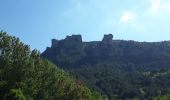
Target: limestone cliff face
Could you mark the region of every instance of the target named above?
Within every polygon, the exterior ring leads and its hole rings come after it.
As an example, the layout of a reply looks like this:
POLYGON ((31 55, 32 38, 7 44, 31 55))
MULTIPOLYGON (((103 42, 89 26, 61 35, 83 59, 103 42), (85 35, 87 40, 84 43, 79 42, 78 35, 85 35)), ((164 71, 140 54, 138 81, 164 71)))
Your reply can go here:
POLYGON ((82 40, 81 35, 74 35, 70 36, 67 36, 65 39, 61 40, 52 39, 51 42, 52 42, 51 45, 52 43, 51 48, 63 47, 63 46, 67 48, 74 48, 80 46, 80 48, 82 44, 82 40))
POLYGON ((42 54, 43 57, 48 59, 55 63, 56 64, 62 67, 75 67, 91 65, 100 63, 101 62, 126 62, 141 63, 145 63, 157 60, 161 61, 170 60, 169 56, 166 56, 170 54, 170 41, 158 42, 151 43, 147 42, 139 42, 131 41, 117 40, 113 40, 113 35, 111 34, 107 34, 109 35, 104 35, 102 41, 83 42, 82 39, 81 35, 77 35, 67 36, 65 39, 61 40, 52 39, 52 42, 51 47, 47 47, 47 48, 42 54))
MULTIPOLYGON (((65 47, 70 49, 71 48, 77 48, 75 47, 79 48, 83 48, 81 47, 86 46, 92 43, 88 42, 83 42, 82 39, 81 35, 73 35, 71 36, 67 36, 65 39, 61 40, 52 39, 51 43, 52 42, 51 48, 57 48, 62 45, 62 47, 65 47)), ((102 41, 98 41, 95 43, 102 45, 112 44, 113 42, 113 35, 111 34, 107 34, 109 35, 104 35, 104 37, 102 41)))
POLYGON ((42 54, 45 58, 50 59, 58 64, 66 65, 66 66, 71 64, 80 63, 84 60, 88 61, 89 60, 92 58, 97 57, 103 56, 107 54, 108 54, 107 49, 109 49, 111 45, 112 47, 113 41, 113 35, 111 34, 107 34, 109 35, 104 35, 104 37, 102 41, 90 42, 83 42, 82 39, 81 35, 77 35, 67 36, 65 39, 61 40, 52 39, 51 47, 47 47, 47 48, 42 54), (106 53, 105 51, 106 49, 106 53))
POLYGON ((67 36, 65 39, 61 40, 52 39, 52 43, 51 47, 47 47, 47 48, 43 53, 42 55, 47 58, 52 60, 54 62, 58 62, 60 64, 69 65, 74 63, 79 60, 79 59, 85 55, 83 51, 83 46, 84 48, 81 35, 73 35, 71 36, 67 36))

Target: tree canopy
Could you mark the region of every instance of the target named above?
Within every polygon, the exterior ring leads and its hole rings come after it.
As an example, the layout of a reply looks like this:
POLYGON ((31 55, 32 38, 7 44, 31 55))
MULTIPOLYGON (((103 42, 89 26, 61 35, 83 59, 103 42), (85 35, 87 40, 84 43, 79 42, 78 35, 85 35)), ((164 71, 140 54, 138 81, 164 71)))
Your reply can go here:
POLYGON ((19 38, 14 37, 10 36, 5 32, 1 31, 0 34, 0 99, 3 100, 86 100, 91 100, 102 99, 101 95, 99 93, 95 92, 92 91, 85 86, 82 81, 78 80, 75 80, 71 75, 67 73, 63 70, 57 67, 53 64, 47 60, 41 58, 40 54, 37 50, 33 50, 31 51, 29 46, 24 44, 25 43, 20 42, 19 38))

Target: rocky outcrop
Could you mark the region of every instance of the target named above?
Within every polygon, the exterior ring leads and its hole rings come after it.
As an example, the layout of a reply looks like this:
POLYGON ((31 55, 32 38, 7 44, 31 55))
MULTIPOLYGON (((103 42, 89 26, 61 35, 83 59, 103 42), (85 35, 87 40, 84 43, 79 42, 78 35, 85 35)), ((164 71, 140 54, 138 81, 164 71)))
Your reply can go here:
POLYGON ((52 42, 51 45, 52 43, 51 48, 59 48, 64 47, 71 48, 77 46, 81 46, 83 42, 82 43, 82 39, 81 35, 74 35, 70 36, 67 36, 65 39, 61 40, 52 39, 51 42, 52 42))
POLYGON ((57 47, 58 45, 58 40, 54 39, 52 39, 51 42, 51 47, 57 47))
POLYGON ((66 65, 64 64, 69 65, 76 62, 76 61, 80 60, 80 58, 84 57, 85 53, 83 52, 84 48, 84 42, 83 44, 82 39, 81 35, 70 35, 72 36, 67 36, 65 39, 61 40, 52 39, 51 43, 52 41, 51 47, 49 47, 42 53, 42 57, 43 55, 44 57, 49 59, 50 58, 54 59, 52 60, 60 64, 64 65, 66 65), (64 63, 67 62, 69 63, 64 63))
MULTIPOLYGON (((65 39, 61 40, 52 39, 51 42, 51 48, 56 48, 60 45, 62 44, 62 46, 65 45, 66 46, 67 45, 71 45, 72 43, 72 46, 77 46, 75 45, 79 46, 77 45, 81 46, 79 45, 85 45, 92 44, 92 42, 83 42, 82 39, 81 35, 70 35, 72 36, 67 36, 65 39)), ((113 42, 113 35, 111 34, 105 34, 102 41, 94 42, 93 44, 95 45, 97 43, 112 44, 113 42)))
POLYGON ((123 61, 137 63, 142 62, 150 62, 154 59, 159 60, 163 59, 163 61, 170 58, 166 58, 169 53, 170 55, 170 43, 169 41, 163 42, 158 42, 154 43, 144 42, 126 41, 122 40, 113 40, 113 34, 104 35, 104 36, 102 41, 84 42, 83 43, 81 35, 76 35, 68 36, 64 39, 62 40, 58 40, 54 39, 53 38, 51 47, 48 47, 42 54, 43 57, 48 59, 55 63, 56 64, 62 67, 70 67, 83 66, 96 64, 102 62, 112 62, 123 61))
MULTIPOLYGON (((74 64, 78 62, 81 63, 81 61, 93 59, 91 58, 95 57, 99 57, 99 59, 101 55, 107 55, 108 53, 107 51, 109 51, 112 49, 110 48, 113 43, 113 35, 111 34, 107 34, 109 35, 104 35, 104 37, 102 41, 90 42, 83 42, 82 39, 81 35, 75 35, 67 36, 65 39, 61 40, 52 39, 51 42, 52 42, 51 47, 49 47, 41 54, 46 58, 51 59, 51 61, 56 62, 58 64, 66 66, 70 66, 70 64, 74 64), (67 65, 66 63, 67 61, 67 65), (106 51, 106 54, 105 52, 106 51)), ((111 52, 110 54, 112 54, 111 52)))
POLYGON ((109 35, 104 35, 104 37, 102 41, 104 43, 106 43, 111 44, 113 41, 113 35, 111 34, 107 34, 109 35))
POLYGON ((65 40, 66 41, 70 41, 70 42, 74 41, 78 42, 82 42, 82 38, 81 35, 73 35, 71 36, 67 36, 65 40))

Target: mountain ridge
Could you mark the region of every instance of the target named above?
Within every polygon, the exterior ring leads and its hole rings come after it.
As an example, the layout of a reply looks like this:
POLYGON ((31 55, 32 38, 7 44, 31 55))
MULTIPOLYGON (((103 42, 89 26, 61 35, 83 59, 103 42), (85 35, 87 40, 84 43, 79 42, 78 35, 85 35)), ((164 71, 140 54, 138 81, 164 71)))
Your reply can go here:
MULTIPOLYGON (((64 59, 68 59, 66 58, 69 57, 75 58, 75 61, 71 62, 73 63, 81 61, 81 60, 93 58, 95 59, 102 58, 107 58, 106 60, 110 58, 111 61, 116 60, 116 56, 118 60, 120 59, 125 61, 124 56, 127 56, 128 58, 132 56, 139 56, 136 58, 139 58, 144 55, 145 55, 149 58, 152 59, 151 55, 152 56, 155 50, 155 53, 157 48, 158 50, 159 51, 165 53, 160 55, 163 56, 165 56, 170 53, 170 49, 169 51, 170 45, 170 41, 152 42, 139 42, 131 40, 130 41, 120 40, 113 40, 113 35, 111 34, 107 34, 109 35, 104 35, 104 37, 102 41, 98 41, 84 42, 82 40, 81 35, 77 35, 67 36, 65 39, 61 40, 52 39, 51 43, 51 47, 47 47, 47 49, 41 54, 46 58, 48 58, 48 55, 50 55, 54 57, 54 58, 52 61, 56 60, 58 62, 55 64, 61 64, 55 58, 56 57, 58 57, 54 55, 57 55, 64 59), (147 56, 146 53, 149 53, 147 54, 151 56, 147 56), (63 57, 66 56, 68 57, 63 57)), ((70 64, 66 64, 69 66, 70 68, 70 64)), ((62 66, 63 64, 59 65, 62 66)), ((52 59, 51 56, 50 59, 52 59)), ((156 57, 153 58, 156 59, 156 57)))

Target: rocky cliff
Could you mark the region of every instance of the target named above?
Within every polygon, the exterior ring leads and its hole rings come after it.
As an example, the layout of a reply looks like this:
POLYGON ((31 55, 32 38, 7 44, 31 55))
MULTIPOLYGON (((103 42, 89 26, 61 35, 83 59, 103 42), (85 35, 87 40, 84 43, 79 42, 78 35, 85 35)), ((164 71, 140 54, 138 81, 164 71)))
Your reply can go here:
POLYGON ((112 34, 108 34, 103 37, 102 41, 83 42, 82 39, 81 35, 77 35, 67 36, 65 39, 61 40, 52 39, 52 43, 51 47, 47 47, 47 48, 42 54, 42 56, 50 60, 56 64, 62 67, 77 67, 89 65, 94 65, 100 62, 130 62, 138 64, 139 63, 147 63, 153 61, 158 61, 156 60, 163 61, 170 60, 169 56, 170 52, 170 43, 169 41, 157 42, 139 42, 131 41, 117 40, 113 40, 113 36, 112 34))

